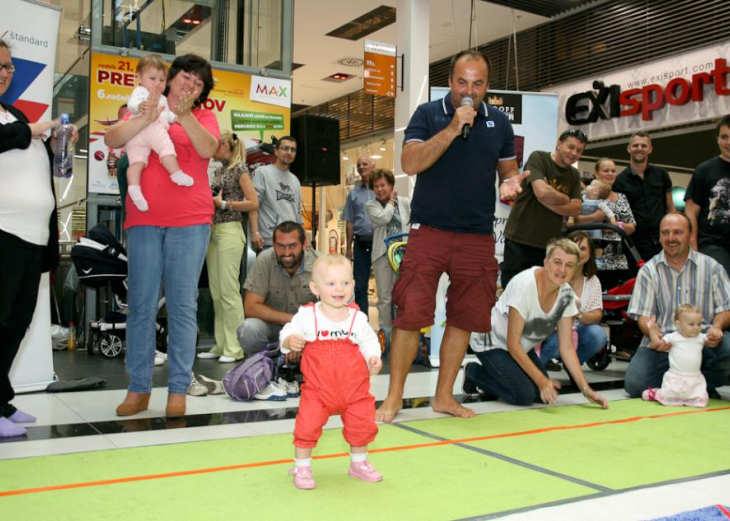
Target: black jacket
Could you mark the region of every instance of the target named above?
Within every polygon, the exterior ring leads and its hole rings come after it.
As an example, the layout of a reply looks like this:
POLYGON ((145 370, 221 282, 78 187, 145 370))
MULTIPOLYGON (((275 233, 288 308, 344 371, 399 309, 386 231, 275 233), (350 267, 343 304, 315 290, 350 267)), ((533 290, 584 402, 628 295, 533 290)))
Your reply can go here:
MULTIPOLYGON (((29 121, 24 114, 14 107, 0 102, 3 108, 15 116, 18 121, 10 124, 0 125, 0 153, 15 149, 26 149, 31 145, 32 134, 29 125, 29 121)), ((49 271, 59 264, 59 241, 57 208, 54 203, 54 209, 50 216, 49 225, 50 234, 43 266, 43 271, 49 271)), ((49 182, 55 199, 55 191, 52 172, 53 154, 50 147, 50 138, 45 143, 49 159, 49 182)))

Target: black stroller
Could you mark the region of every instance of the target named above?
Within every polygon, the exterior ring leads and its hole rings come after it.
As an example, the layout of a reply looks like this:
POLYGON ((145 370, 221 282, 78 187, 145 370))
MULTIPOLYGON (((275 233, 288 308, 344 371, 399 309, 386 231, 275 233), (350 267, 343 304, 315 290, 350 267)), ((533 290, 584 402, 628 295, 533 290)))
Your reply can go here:
MULTIPOLYGON (((124 300, 127 293, 127 261, 126 250, 104 224, 97 224, 71 249, 71 256, 80 281, 85 285, 95 288, 102 288, 109 284, 114 295, 114 309, 106 314, 104 320, 94 320, 89 323, 89 352, 99 352, 106 357, 113 358, 119 356, 123 351, 126 327, 127 306, 124 300)), ((166 329, 157 321, 156 326, 158 348, 165 348, 167 336, 166 329)), ((158 303, 158 311, 165 304, 164 296, 158 303)))

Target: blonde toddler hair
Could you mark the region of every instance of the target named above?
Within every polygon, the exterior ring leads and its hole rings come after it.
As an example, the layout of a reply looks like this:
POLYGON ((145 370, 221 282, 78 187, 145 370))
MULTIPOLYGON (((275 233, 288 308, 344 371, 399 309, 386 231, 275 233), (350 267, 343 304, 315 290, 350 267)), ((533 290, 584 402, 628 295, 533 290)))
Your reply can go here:
POLYGON ((136 70, 137 74, 141 74, 145 69, 152 68, 164 71, 167 74, 167 66, 165 60, 160 55, 152 53, 154 54, 147 54, 141 57, 138 62, 136 70))
POLYGON ((590 184, 590 186, 594 186, 597 190, 598 199, 607 199, 612 192, 612 188, 609 184, 604 182, 597 179, 594 179, 590 184))
POLYGON ((328 268, 339 265, 345 266, 349 269, 352 277, 352 266, 350 261, 344 256, 340 254, 326 254, 317 258, 313 264, 312 273, 312 278, 328 268))
POLYGON ((691 314, 693 313, 702 315, 701 310, 697 306, 690 304, 683 304, 678 307, 675 313, 675 321, 678 321, 683 315, 687 314, 691 314))

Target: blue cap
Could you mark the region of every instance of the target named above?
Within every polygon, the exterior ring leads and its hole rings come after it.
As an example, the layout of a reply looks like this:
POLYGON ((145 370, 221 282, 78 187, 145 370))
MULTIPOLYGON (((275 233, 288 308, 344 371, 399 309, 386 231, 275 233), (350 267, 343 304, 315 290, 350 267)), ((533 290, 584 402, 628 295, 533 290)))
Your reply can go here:
POLYGON ((69 124, 69 115, 66 113, 62 113, 60 117, 60 120, 62 125, 67 124, 69 124))

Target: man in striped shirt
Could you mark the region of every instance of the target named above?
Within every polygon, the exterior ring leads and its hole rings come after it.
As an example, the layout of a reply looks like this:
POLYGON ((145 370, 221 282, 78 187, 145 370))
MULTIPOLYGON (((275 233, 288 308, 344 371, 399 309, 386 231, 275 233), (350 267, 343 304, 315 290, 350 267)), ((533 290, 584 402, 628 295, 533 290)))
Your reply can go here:
POLYGON ((672 345, 664 340, 664 336, 676 329, 674 322, 675 311, 681 304, 693 304, 701 310, 703 317, 703 329, 708 335, 708 342, 703 351, 703 360, 701 370, 707 382, 708 392, 711 396, 720 397, 714 389, 724 385, 730 370, 730 331, 726 331, 730 325, 730 279, 722 266, 710 257, 690 249, 691 223, 683 213, 671 212, 663 218, 660 225, 660 243, 663 250, 647 262, 640 270, 628 309, 629 316, 637 321, 644 337, 636 354, 629 365, 625 379, 625 389, 631 397, 640 397, 643 390, 649 387, 657 388, 661 386, 663 374, 669 369, 668 352, 672 345))

